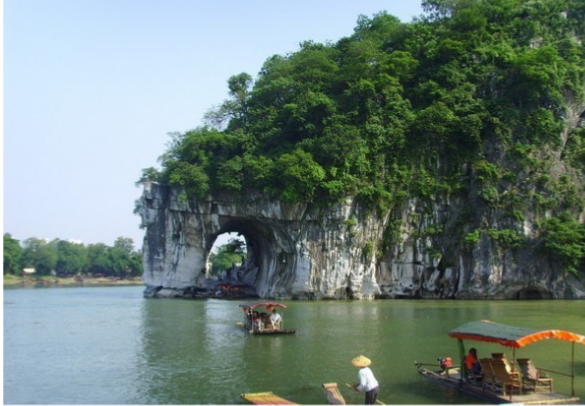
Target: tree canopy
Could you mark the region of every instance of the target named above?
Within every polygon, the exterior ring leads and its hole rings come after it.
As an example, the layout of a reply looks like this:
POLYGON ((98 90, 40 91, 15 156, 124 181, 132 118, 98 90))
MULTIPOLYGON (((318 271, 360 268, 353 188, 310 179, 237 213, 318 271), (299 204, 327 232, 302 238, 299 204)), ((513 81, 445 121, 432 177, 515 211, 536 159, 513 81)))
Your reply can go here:
POLYGON ((201 198, 211 191, 223 189, 239 192, 251 188, 273 193, 294 201, 318 200, 329 202, 349 194, 363 195, 366 199, 375 201, 389 197, 387 192, 404 187, 402 177, 396 178, 397 169, 413 173, 431 172, 441 183, 444 176, 459 170, 461 164, 472 162, 481 154, 484 141, 497 137, 506 142, 540 146, 559 143, 567 110, 567 96, 583 101, 585 70, 581 38, 585 30, 585 6, 576 0, 435 0, 423 2, 424 15, 411 23, 404 23, 383 11, 370 18, 360 15, 353 34, 334 43, 323 44, 304 41, 297 52, 268 58, 255 81, 245 72, 228 79, 229 99, 206 114, 206 126, 174 135, 167 151, 161 158, 162 173, 146 169, 142 180, 155 179, 183 188, 188 196, 201 198), (436 173, 436 167, 444 168, 444 173, 436 173))

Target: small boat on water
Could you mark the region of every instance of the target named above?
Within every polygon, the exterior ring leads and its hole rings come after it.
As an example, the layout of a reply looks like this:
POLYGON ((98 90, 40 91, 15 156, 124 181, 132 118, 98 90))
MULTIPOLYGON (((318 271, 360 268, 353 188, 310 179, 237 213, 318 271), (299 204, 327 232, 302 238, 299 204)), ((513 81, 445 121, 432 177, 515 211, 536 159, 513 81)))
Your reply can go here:
POLYGON ((262 303, 246 304, 241 304, 240 307, 243 313, 244 322, 237 323, 251 334, 258 335, 268 335, 291 334, 296 333, 296 329, 284 329, 282 317, 277 313, 279 309, 286 309, 286 305, 275 302, 260 302, 262 303), (273 316, 273 314, 278 314, 278 316, 273 316), (280 320, 274 321, 275 318, 280 320))
POLYGON ((497 404, 510 403, 529 405, 568 404, 579 404, 580 399, 574 395, 574 361, 575 343, 585 345, 585 336, 562 330, 537 330, 500 324, 484 320, 465 324, 449 332, 449 336, 458 340, 460 365, 453 365, 451 358, 438 358, 438 363, 429 363, 415 362, 418 372, 424 377, 436 382, 459 390, 463 392, 497 404), (516 349, 538 341, 552 338, 572 342, 571 365, 570 374, 533 367, 534 363, 528 358, 516 358, 516 349), (466 353, 463 340, 479 341, 498 344, 502 346, 512 348, 513 354, 511 361, 506 359, 504 353, 493 353, 491 358, 480 358, 481 372, 476 374, 467 370, 465 363, 466 353), (557 374, 571 379, 571 395, 569 396, 554 392, 554 380, 550 374, 557 374))

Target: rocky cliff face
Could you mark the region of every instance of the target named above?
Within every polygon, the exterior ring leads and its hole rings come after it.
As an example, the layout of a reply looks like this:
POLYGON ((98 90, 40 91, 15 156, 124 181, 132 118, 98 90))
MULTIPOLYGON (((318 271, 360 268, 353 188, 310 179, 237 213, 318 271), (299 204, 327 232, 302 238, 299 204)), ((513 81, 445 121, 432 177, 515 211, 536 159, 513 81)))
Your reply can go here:
MULTIPOLYGON (((560 265, 541 255, 528 244, 521 249, 508 247, 482 234, 480 239, 472 244, 463 244, 463 237, 472 230, 466 225, 484 221, 497 228, 510 220, 493 212, 481 211, 472 200, 439 200, 431 203, 411 199, 381 218, 352 200, 323 209, 308 205, 288 205, 256 195, 246 197, 225 195, 210 196, 204 201, 182 200, 175 189, 155 183, 147 183, 137 206, 146 234, 143 247, 145 296, 166 297, 183 296, 194 290, 205 288, 207 281, 207 259, 216 238, 222 233, 235 232, 245 237, 249 255, 240 273, 240 282, 251 286, 260 297, 287 299, 459 298, 478 299, 553 298, 565 299, 585 298, 585 283, 562 270, 560 265)), ((527 239, 533 234, 532 222, 528 218, 520 226, 527 239)))

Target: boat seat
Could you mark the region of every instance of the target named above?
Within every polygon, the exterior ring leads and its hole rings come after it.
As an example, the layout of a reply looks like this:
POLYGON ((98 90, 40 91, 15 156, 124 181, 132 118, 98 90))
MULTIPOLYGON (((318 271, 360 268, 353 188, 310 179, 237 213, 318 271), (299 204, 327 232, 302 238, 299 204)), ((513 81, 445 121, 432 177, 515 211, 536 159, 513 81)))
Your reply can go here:
POLYGON ((548 389, 551 393, 553 390, 553 379, 548 376, 545 372, 537 368, 534 364, 530 358, 518 358, 517 361, 519 365, 523 375, 523 382, 526 388, 532 389, 536 392, 540 389, 548 389))
POLYGON ((469 382, 472 383, 477 386, 483 386, 484 375, 483 371, 479 372, 479 373, 468 370, 467 369, 467 374, 469 382))
POLYGON ((490 364, 493 372, 494 379, 498 384, 500 386, 501 390, 504 395, 512 393, 517 390, 521 395, 523 390, 522 378, 520 372, 515 370, 509 371, 508 366, 503 360, 496 360, 492 359, 490 364))
POLYGON ((504 353, 492 353, 492 359, 495 360, 499 360, 503 361, 505 365, 508 372, 512 372, 513 370, 512 366, 510 362, 506 357, 504 353))
POLYGON ((517 391, 522 395, 522 380, 518 371, 514 371, 510 372, 505 362, 501 359, 482 358, 479 361, 482 368, 483 376, 483 380, 482 384, 484 388, 493 392, 500 392, 505 395, 517 391))
POLYGON ((481 358, 479 360, 482 370, 483 376, 483 380, 482 384, 484 389, 487 389, 493 392, 497 392, 500 390, 500 386, 496 380, 494 371, 491 364, 492 360, 491 358, 481 358))

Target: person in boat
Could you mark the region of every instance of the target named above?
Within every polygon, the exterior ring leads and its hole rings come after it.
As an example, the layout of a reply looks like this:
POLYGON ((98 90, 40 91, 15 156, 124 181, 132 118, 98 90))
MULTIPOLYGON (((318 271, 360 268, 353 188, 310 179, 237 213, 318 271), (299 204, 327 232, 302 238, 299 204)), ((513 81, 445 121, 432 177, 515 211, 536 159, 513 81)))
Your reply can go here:
POLYGON ((263 329, 263 324, 260 315, 257 311, 254 311, 253 314, 253 327, 255 331, 262 331, 263 329))
POLYGON ((470 348, 469 353, 466 355, 465 360, 466 367, 469 372, 475 375, 477 375, 481 373, 481 365, 477 357, 477 352, 476 348, 470 348))
POLYGON ((281 329, 282 322, 282 318, 280 314, 275 310, 277 309, 273 309, 272 313, 270 317, 270 320, 273 330, 281 329))
POLYGON ((243 307, 242 310, 244 312, 245 318, 245 325, 247 329, 252 329, 253 327, 253 314, 251 309, 243 307))
POLYGON ((351 361, 352 365, 359 368, 358 375, 359 384, 352 385, 354 389, 365 393, 365 404, 375 404, 379 390, 379 384, 369 366, 371 364, 371 360, 364 356, 360 355, 351 361))

